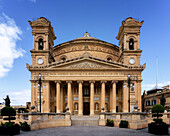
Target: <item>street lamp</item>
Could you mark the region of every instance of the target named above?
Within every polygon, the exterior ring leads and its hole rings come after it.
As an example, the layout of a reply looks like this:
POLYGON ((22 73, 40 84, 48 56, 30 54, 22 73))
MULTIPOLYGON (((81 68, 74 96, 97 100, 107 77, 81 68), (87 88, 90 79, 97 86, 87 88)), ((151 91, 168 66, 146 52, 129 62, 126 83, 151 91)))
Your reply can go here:
POLYGON ((129 113, 130 111, 130 91, 131 81, 134 80, 138 80, 138 76, 131 76, 129 73, 128 76, 128 82, 127 80, 128 84, 129 94, 129 101, 128 99, 129 107, 129 113), (134 79, 131 79, 132 78, 134 79))
POLYGON ((40 107, 39 108, 41 114, 41 88, 42 84, 41 79, 41 74, 39 73, 38 77, 39 77, 38 81, 39 87, 39 105, 40 107))
POLYGON ((129 101, 128 99, 129 107, 129 113, 130 111, 130 87, 131 81, 129 73, 128 76, 128 83, 129 95, 129 101))

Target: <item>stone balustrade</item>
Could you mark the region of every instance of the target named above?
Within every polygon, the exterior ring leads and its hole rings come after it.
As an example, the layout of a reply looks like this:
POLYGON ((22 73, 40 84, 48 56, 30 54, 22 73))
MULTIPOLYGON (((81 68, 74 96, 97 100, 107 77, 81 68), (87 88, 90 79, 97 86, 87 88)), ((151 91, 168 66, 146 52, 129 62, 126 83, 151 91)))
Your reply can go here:
MULTIPOLYGON (((119 127, 119 122, 120 124, 121 120, 125 120, 129 122, 129 126, 127 126, 131 129, 139 129, 144 128, 148 126, 148 122, 149 123, 153 122, 153 118, 151 113, 147 114, 149 113, 139 112, 123 113, 109 113, 101 112, 100 115, 99 121, 99 125, 103 126, 107 125, 106 124, 107 119, 111 119, 114 120, 114 126, 119 127)), ((170 124, 170 113, 163 113, 163 117, 162 118, 165 123, 170 124)))
POLYGON ((104 113, 100 113, 99 125, 103 126, 107 125, 106 124, 107 119, 111 119, 114 120, 114 126, 119 127, 119 122, 120 124, 121 120, 125 120, 129 122, 129 126, 127 126, 131 129, 139 129, 147 127, 148 123, 147 118, 146 120, 146 115, 148 114, 139 112, 129 113, 106 113, 102 112, 104 113))
MULTIPOLYGON (((26 121, 31 127, 31 130, 35 130, 45 128, 47 128, 61 126, 71 126, 71 118, 70 113, 66 112, 67 113, 39 113, 33 112, 31 113, 18 113, 16 116, 15 124, 16 123, 22 122, 26 121)), ((0 119, 0 122, 8 122, 1 119, 0 119)))

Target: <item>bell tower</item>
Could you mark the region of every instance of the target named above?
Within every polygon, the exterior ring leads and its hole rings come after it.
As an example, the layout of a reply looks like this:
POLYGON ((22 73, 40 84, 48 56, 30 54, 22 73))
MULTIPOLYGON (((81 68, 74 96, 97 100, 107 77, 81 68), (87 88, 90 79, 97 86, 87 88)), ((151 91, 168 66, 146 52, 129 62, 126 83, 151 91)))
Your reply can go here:
POLYGON ((54 41, 56 38, 54 33, 53 28, 51 25, 51 22, 46 19, 47 18, 41 17, 36 20, 30 21, 28 21, 31 27, 32 27, 33 43, 33 48, 30 52, 32 53, 32 65, 43 65, 48 64, 54 61, 55 61, 53 57, 53 49, 54 41))
POLYGON ((140 58, 142 50, 140 50, 139 41, 140 29, 144 21, 137 21, 133 18, 132 17, 128 17, 126 20, 122 21, 122 24, 120 28, 119 27, 119 32, 117 37, 116 37, 119 42, 120 49, 119 52, 119 56, 120 56, 118 61, 126 65, 130 65, 135 66, 140 65, 140 58))

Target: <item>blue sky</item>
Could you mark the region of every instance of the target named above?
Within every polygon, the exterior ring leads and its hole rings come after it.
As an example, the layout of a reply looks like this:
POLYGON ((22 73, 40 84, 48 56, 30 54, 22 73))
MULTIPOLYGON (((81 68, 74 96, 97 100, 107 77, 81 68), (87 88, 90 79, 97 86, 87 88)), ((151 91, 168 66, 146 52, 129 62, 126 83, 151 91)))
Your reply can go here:
POLYGON ((10 95, 13 105, 22 104, 24 105, 26 101, 30 101, 30 73, 26 68, 26 63, 31 64, 31 56, 30 51, 32 48, 32 38, 31 29, 27 20, 31 20, 34 18, 38 18, 43 16, 50 20, 57 38, 55 41, 55 45, 77 38, 82 36, 84 32, 88 31, 91 35, 93 37, 118 45, 118 41, 116 38, 121 22, 128 17, 133 17, 141 21, 145 20, 141 29, 140 44, 140 48, 143 50, 141 58, 141 64, 146 63, 146 68, 142 74, 143 78, 142 91, 150 89, 155 86, 156 78, 156 56, 158 56, 158 82, 160 86, 166 85, 170 85, 170 44, 169 40, 170 38, 170 0, 95 0, 31 0, 0 0, 0 102, 3 102, 3 98, 8 94, 10 95))

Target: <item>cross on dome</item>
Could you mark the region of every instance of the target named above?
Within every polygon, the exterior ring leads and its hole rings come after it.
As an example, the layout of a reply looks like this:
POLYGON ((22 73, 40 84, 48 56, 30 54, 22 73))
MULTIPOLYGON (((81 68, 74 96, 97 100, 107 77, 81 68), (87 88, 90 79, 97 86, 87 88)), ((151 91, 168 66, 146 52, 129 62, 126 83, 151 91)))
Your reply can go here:
POLYGON ((89 33, 87 32, 83 34, 83 37, 91 37, 89 33))

